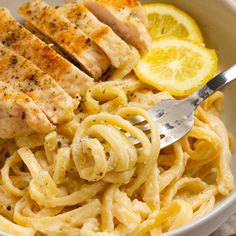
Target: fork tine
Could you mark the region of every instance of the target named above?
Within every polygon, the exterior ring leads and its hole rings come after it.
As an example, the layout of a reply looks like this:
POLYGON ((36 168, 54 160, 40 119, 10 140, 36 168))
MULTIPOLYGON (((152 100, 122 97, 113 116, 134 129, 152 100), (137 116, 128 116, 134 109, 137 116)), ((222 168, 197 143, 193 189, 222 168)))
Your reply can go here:
MULTIPOLYGON (((149 124, 148 123, 144 125, 135 125, 135 127, 139 129, 145 133, 148 137, 150 140, 150 134, 151 132, 149 124)), ((141 144, 139 140, 132 136, 128 133, 126 132, 125 134, 127 138, 129 138, 136 147, 139 148, 141 144)), ((164 136, 162 137, 164 138, 160 137, 161 140, 164 139, 166 140, 166 130, 159 127, 160 135, 160 136, 164 136)))
POLYGON ((146 132, 150 130, 150 127, 148 123, 144 125, 135 125, 135 127, 140 129, 141 131, 146 132))
MULTIPOLYGON (((174 118, 168 115, 168 111, 172 110, 172 106, 168 103, 177 101, 175 100, 171 99, 162 102, 153 107, 148 110, 149 114, 151 115, 155 122, 157 126, 159 126, 160 137, 161 141, 161 148, 163 148, 167 146, 171 143, 173 142, 171 137, 169 137, 170 135, 170 129, 172 132, 174 127, 172 123, 176 120, 172 120, 174 118)), ((139 115, 137 115, 130 118, 129 117, 128 121, 137 128, 144 132, 147 136, 150 136, 151 131, 148 123, 145 118, 139 115)), ((137 139, 133 137, 128 133, 126 133, 126 135, 132 142, 136 147, 140 147, 141 143, 137 139)))
MULTIPOLYGON (((141 116, 137 115, 127 120, 131 123, 131 124, 142 131, 147 135, 151 133, 150 127, 148 123, 143 123, 147 121, 141 116)), ((125 133, 126 137, 130 138, 133 143, 135 146, 139 144, 139 142, 136 138, 132 137, 129 133, 125 133)), ((159 126, 160 135, 164 135, 165 137, 165 129, 164 129, 159 126)), ((162 120, 163 117, 154 117, 153 115, 153 117, 155 120, 156 121, 162 120)), ((156 125, 158 125, 157 123, 156 125)))
MULTIPOLYGON (((140 148, 141 146, 141 144, 139 140, 132 136, 128 133, 125 133, 126 137, 130 139, 130 141, 134 144, 136 148, 140 148)), ((167 146, 170 144, 167 145, 166 138, 165 134, 161 134, 165 136, 162 138, 160 138, 161 146, 161 148, 163 148, 167 146)), ((150 134, 149 132, 147 135, 150 134)), ((150 138, 148 135, 149 139, 150 139, 150 138)), ((148 131, 150 131, 149 129, 148 131)))
MULTIPOLYGON (((140 126, 139 128, 142 126, 140 125, 144 126, 146 121, 146 119, 145 119, 141 116, 140 115, 136 115, 131 118, 127 119, 132 125, 136 126, 140 126)), ((164 111, 160 111, 156 113, 153 113, 150 109, 149 112, 154 120, 154 121, 159 123, 163 123, 163 120, 166 120, 166 115, 162 112, 164 111)), ((147 129, 142 130, 144 131, 147 129)))
POLYGON ((139 125, 146 121, 142 116, 138 115, 135 116, 127 120, 131 123, 131 124, 135 126, 135 125, 139 125))

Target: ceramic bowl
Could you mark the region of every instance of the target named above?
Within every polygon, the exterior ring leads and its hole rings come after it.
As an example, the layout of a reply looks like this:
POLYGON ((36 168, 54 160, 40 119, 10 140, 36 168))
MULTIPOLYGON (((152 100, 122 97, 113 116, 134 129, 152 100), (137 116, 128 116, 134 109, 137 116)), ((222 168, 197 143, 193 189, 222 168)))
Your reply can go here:
MULTIPOLYGON (((197 21, 202 31, 207 47, 216 49, 219 57, 219 71, 224 69, 236 63, 236 0, 190 0, 192 1, 184 0, 160 0, 156 1, 148 0, 142 3, 159 2, 172 4, 187 12, 189 14, 197 21)), ((206 236, 212 233, 234 213, 236 212, 236 190, 227 197, 216 205, 216 207, 207 215, 187 225, 169 233, 163 234, 166 236, 206 236)), ((236 136, 236 81, 224 88, 225 96, 225 105, 223 118, 228 130, 236 136)), ((0 0, 0 5, 8 8, 14 16, 19 17, 16 12, 17 7, 22 3, 26 1, 22 0, 0 0)), ((232 170, 236 180, 236 152, 235 152, 232 159, 232 170)), ((63 0, 46 0, 49 4, 56 5, 63 3, 63 0)))

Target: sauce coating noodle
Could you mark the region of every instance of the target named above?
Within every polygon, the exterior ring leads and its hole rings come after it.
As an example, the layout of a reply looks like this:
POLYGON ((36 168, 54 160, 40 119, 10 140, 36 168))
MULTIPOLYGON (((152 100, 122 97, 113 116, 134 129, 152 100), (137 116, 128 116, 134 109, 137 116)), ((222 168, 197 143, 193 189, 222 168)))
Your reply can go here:
POLYGON ((222 92, 216 92, 198 108, 195 114, 195 122, 192 131, 178 142, 160 151, 160 136, 157 126, 146 110, 148 108, 162 100, 171 98, 170 94, 163 92, 159 92, 137 80, 135 76, 131 74, 121 80, 115 79, 111 81, 98 83, 92 88, 87 91, 85 99, 81 104, 80 110, 72 122, 60 125, 57 130, 45 136, 33 135, 26 137, 20 137, 14 140, 1 140, 0 230, 13 235, 70 235, 93 236, 154 236, 173 230, 190 222, 204 215, 215 207, 216 197, 228 195, 234 187, 233 177, 230 169, 231 147, 227 130, 219 117, 223 101, 223 96, 222 92), (128 119, 135 115, 139 115, 145 118, 151 129, 149 137, 139 129, 131 124, 128 119), (141 142, 141 148, 135 147, 131 141, 125 136, 126 131, 141 142))

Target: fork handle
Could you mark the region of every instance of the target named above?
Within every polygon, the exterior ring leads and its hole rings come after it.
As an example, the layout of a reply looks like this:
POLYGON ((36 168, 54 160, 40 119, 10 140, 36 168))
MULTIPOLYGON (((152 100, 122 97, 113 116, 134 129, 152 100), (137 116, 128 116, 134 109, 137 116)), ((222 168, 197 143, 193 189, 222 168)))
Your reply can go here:
POLYGON ((200 89, 195 92, 184 100, 185 100, 191 103, 195 108, 202 102, 212 94, 227 84, 231 82, 236 79, 236 64, 219 74, 211 80, 200 89))

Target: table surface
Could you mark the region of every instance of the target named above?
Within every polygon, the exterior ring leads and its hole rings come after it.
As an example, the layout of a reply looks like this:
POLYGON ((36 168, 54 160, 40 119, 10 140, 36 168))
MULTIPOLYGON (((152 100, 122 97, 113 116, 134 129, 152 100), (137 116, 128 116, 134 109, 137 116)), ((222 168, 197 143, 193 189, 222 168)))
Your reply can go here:
POLYGON ((234 235, 236 236, 236 214, 232 216, 231 216, 228 221, 221 226, 216 232, 210 235, 211 236, 229 236, 234 235))

